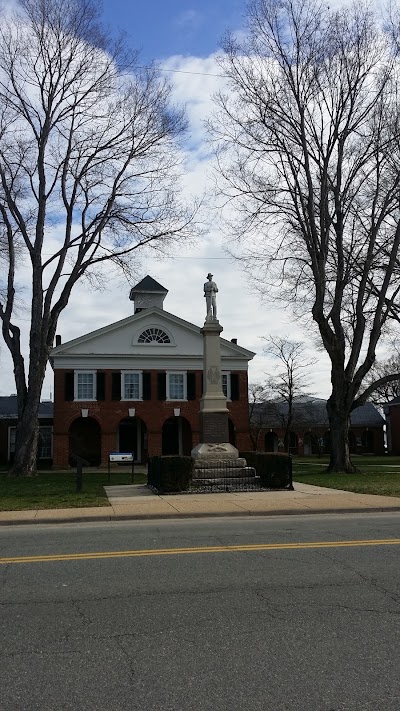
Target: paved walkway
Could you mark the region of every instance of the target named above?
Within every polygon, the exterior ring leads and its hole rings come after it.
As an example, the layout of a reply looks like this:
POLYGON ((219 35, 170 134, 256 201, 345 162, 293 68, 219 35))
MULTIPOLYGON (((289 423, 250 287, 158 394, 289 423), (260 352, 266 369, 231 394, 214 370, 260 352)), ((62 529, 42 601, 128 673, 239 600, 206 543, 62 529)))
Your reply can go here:
POLYGON ((206 494, 155 495, 145 485, 105 486, 110 505, 102 507, 57 509, 0 512, 0 524, 17 524, 100 521, 137 520, 164 518, 183 518, 217 516, 246 516, 250 515, 267 516, 289 514, 334 513, 380 511, 400 511, 400 497, 379 496, 353 493, 303 484, 295 482, 293 491, 241 492, 206 494))

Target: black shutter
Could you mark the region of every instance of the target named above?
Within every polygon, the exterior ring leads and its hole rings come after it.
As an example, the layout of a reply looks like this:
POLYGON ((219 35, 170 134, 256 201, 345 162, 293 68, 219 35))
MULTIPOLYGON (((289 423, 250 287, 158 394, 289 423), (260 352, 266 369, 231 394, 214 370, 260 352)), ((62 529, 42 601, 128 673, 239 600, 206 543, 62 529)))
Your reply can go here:
POLYGON ((157 382, 158 400, 166 400, 166 373, 158 373, 157 376, 157 382))
POLYGON ((231 384, 231 401, 235 401, 239 400, 239 375, 236 373, 232 373, 230 374, 231 384))
POLYGON ((74 401, 74 372, 64 372, 64 401, 74 401))
POLYGON ((196 400, 196 373, 194 372, 188 372, 187 375, 187 399, 190 400, 196 400))
POLYGON ((143 373, 143 400, 151 400, 151 374, 152 373, 148 372, 147 373, 143 373))
POLYGON ((99 401, 104 401, 105 399, 105 373, 103 372, 97 372, 96 377, 96 399, 99 401))
POLYGON ((121 373, 119 372, 113 372, 112 375, 112 400, 121 400, 121 373))
POLYGON ((204 394, 204 380, 203 371, 201 374, 201 398, 204 394))

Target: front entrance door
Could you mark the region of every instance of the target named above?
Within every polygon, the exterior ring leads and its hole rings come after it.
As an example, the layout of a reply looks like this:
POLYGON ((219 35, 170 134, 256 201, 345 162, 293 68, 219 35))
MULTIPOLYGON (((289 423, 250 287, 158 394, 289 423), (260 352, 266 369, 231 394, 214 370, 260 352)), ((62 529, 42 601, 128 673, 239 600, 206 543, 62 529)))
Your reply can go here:
POLYGON ((120 422, 118 430, 118 452, 134 452, 136 462, 142 462, 146 447, 145 448, 146 427, 145 423, 138 417, 131 418, 126 418, 120 422))
POLYGON ((162 430, 162 455, 182 455, 189 456, 192 448, 192 433, 190 424, 184 417, 172 417, 164 422, 162 430))

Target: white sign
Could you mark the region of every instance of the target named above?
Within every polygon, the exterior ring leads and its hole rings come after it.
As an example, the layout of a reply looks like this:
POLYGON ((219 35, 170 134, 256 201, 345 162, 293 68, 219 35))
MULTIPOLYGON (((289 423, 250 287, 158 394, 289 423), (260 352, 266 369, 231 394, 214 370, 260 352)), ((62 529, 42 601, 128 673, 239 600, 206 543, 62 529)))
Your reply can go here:
POLYGON ((133 460, 133 453, 110 453, 109 456, 109 461, 112 462, 132 462, 133 460))

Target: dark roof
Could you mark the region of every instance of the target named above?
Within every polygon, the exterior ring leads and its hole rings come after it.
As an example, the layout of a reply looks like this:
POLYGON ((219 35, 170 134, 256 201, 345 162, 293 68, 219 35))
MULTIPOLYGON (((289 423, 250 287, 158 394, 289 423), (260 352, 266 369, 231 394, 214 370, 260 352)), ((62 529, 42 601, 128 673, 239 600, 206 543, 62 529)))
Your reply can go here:
MULTIPOLYGON (((15 394, 10 396, 0 396, 0 419, 17 419, 17 397, 15 394)), ((39 418, 53 418, 53 402, 46 401, 40 403, 39 408, 39 418)))
MULTIPOLYGON (((294 403, 294 428, 296 428, 296 424, 309 427, 324 426, 329 427, 328 418, 326 408, 326 400, 315 398, 301 398, 294 403)), ((268 402, 256 404, 254 412, 255 416, 262 417, 262 424, 266 427, 281 427, 280 415, 284 417, 287 412, 288 406, 286 402, 280 402, 268 401, 268 402)), ((350 418, 351 422, 351 426, 382 427, 385 423, 384 419, 376 408, 372 403, 366 403, 352 411, 350 418)))
POLYGON ((355 426, 363 425, 366 426, 380 426, 385 424, 385 420, 374 405, 368 402, 363 405, 353 410, 351 414, 351 424, 355 426))
POLYGON ((168 290, 150 276, 148 275, 142 279, 136 286, 132 287, 130 294, 131 295, 137 292, 147 292, 145 291, 154 292, 161 292, 167 294, 168 290))

